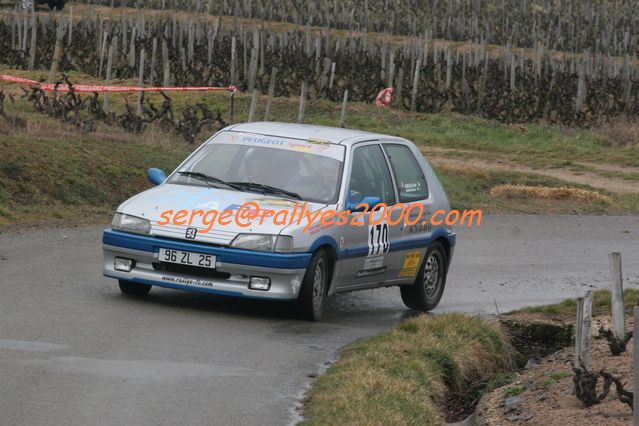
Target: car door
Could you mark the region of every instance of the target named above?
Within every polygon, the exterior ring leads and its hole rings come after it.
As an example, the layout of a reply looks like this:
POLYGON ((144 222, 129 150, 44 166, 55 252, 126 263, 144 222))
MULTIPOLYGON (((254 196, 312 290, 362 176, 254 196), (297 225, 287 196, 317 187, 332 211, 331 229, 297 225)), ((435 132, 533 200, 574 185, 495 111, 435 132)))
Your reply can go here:
POLYGON ((409 282, 414 280, 426 250, 428 241, 432 234, 432 228, 430 224, 431 209, 433 201, 429 192, 426 176, 410 147, 397 141, 385 142, 382 145, 390 166, 397 193, 400 208, 394 208, 388 219, 390 229, 389 236, 393 254, 392 261, 388 266, 389 280, 396 282, 409 282))
MULTIPOLYGON (((342 230, 345 258, 342 264, 339 287, 357 288, 370 286, 387 280, 389 276, 390 252, 390 230, 383 216, 383 211, 372 212, 353 212, 342 230)), ((350 165, 346 190, 346 207, 357 204, 366 197, 377 197, 381 202, 391 205, 396 202, 396 193, 386 158, 379 142, 367 142, 354 145, 352 149, 350 165)))

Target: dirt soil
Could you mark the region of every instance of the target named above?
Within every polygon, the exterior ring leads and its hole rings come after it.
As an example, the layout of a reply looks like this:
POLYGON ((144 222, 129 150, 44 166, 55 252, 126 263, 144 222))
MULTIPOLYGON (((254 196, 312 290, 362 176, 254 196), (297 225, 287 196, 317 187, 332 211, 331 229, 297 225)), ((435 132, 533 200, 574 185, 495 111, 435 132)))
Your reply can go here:
MULTIPOLYGON (((604 177, 595 173, 585 172, 576 173, 566 169, 538 169, 505 160, 492 161, 476 158, 449 158, 431 155, 430 162, 436 166, 463 168, 472 168, 480 170, 513 171, 524 173, 538 174, 570 182, 587 185, 612 192, 621 193, 639 193, 639 184, 635 181, 628 180, 616 177, 604 177)), ((634 168, 629 169, 635 172, 634 168)))
MULTIPOLYGON (((519 424, 548 426, 553 425, 569 426, 576 425, 600 425, 611 426, 632 424, 632 411, 629 406, 617 400, 616 388, 613 384, 607 397, 599 404, 587 408, 572 394, 573 384, 573 375, 571 363, 574 358, 574 349, 570 346, 536 362, 529 362, 526 368, 520 371, 515 382, 498 388, 483 396, 477 410, 477 425, 508 425, 519 424)), ((589 371, 598 371, 602 369, 621 379, 625 389, 632 392, 632 338, 628 344, 627 351, 619 356, 612 356, 605 339, 598 337, 598 330, 602 324, 605 328, 611 328, 609 317, 595 317, 592 322, 593 338, 591 343, 590 364, 589 371)), ((601 391, 602 381, 600 378, 597 388, 598 395, 601 391)), ((627 321, 626 330, 632 330, 632 322, 627 321)))

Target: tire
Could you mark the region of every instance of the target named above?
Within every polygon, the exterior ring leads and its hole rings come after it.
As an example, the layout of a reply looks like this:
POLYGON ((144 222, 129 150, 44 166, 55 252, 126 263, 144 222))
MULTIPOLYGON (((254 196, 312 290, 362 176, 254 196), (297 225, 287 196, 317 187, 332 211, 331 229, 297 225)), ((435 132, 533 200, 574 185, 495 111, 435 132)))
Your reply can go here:
POLYGON ((401 296, 404 303, 407 307, 412 309, 426 312, 434 309, 439 303, 443 294, 446 281, 447 265, 446 252, 443 246, 440 242, 434 242, 427 250, 423 261, 415 281, 412 285, 406 285, 400 286, 401 296))
MULTIPOLYGON (((59 11, 63 10, 65 5, 65 0, 48 0, 48 4, 50 9, 52 10, 55 9, 59 11)), ((32 0, 30 1, 34 1, 36 0, 32 0)))
POLYGON ((124 280, 118 280, 119 286, 122 293, 133 295, 146 295, 151 290, 152 286, 147 284, 142 284, 124 280))
POLYGON ((330 270, 329 259, 325 251, 320 249, 313 256, 304 276, 296 304, 296 313, 302 318, 311 321, 318 321, 321 317, 323 313, 327 296, 329 272, 330 270))

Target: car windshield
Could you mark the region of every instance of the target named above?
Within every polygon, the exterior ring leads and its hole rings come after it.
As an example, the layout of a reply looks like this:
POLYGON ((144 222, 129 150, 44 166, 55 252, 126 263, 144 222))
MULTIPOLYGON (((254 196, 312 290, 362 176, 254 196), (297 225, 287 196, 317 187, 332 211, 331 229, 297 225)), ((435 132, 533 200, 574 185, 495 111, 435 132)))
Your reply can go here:
POLYGON ((203 186, 209 185, 221 188, 237 189, 248 192, 255 192, 307 201, 331 204, 337 202, 341 180, 345 147, 341 145, 330 144, 326 142, 311 142, 268 136, 231 132, 222 132, 197 152, 171 176, 168 183, 203 186))

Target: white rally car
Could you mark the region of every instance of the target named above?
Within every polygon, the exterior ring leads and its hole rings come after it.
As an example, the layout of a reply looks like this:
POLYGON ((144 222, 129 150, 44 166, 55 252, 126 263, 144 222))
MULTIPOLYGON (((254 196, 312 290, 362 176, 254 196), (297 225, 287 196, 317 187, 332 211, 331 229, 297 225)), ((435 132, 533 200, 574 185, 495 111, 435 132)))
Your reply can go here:
POLYGON ((156 186, 131 198, 118 207, 112 226, 103 233, 104 275, 118 280, 122 293, 145 294, 154 286, 240 297, 294 301, 304 317, 315 321, 322 315, 327 297, 333 293, 395 285, 400 287, 403 301, 410 308, 427 311, 436 307, 442 295, 455 244, 455 235, 449 225, 431 226, 425 218, 437 210, 450 211, 446 194, 432 169, 413 143, 401 138, 359 131, 317 126, 280 123, 249 123, 230 126, 218 132, 198 148, 167 177, 160 169, 149 169, 148 178, 156 186), (213 211, 237 213, 236 217, 227 216, 225 222, 212 224, 202 213, 213 211), (344 223, 310 221, 310 217, 330 211, 327 217, 340 217, 344 223), (257 209, 280 213, 272 216, 251 218, 257 209), (372 209, 379 203, 386 203, 389 213, 372 209))

